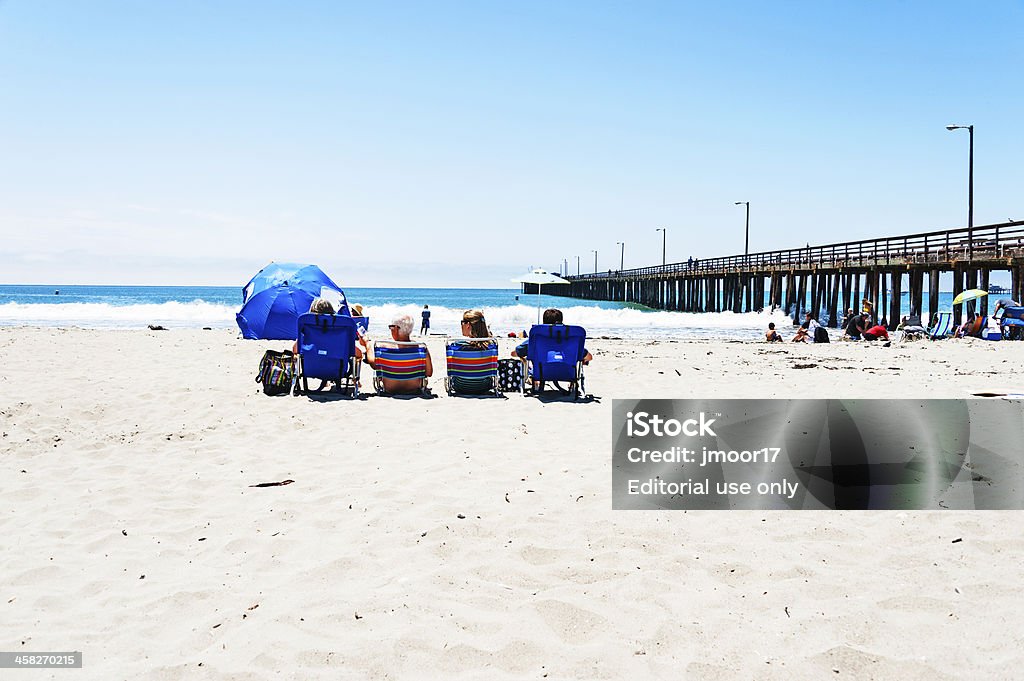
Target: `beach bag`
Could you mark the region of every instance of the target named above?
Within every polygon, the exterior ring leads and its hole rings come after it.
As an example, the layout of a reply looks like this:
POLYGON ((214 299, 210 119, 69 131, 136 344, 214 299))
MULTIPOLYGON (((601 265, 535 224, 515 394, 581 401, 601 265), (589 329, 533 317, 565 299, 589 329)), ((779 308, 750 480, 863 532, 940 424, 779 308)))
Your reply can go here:
POLYGON ((813 339, 815 343, 829 343, 830 341, 829 335, 826 329, 821 326, 816 326, 814 333, 814 339, 813 339))
POLYGON ((522 360, 509 358, 498 360, 498 379, 501 392, 517 392, 521 391, 522 385, 522 360))
POLYGON ((267 395, 277 395, 288 394, 291 390, 294 373, 294 357, 291 351, 280 352, 268 349, 261 360, 255 381, 263 384, 263 392, 267 395))

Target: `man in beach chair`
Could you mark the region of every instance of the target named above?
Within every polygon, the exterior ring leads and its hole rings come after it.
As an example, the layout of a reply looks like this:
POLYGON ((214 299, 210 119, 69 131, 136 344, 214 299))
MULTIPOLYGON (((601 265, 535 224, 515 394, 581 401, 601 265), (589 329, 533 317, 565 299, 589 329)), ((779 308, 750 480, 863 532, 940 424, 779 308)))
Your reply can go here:
POLYGON ((392 341, 375 341, 371 347, 363 340, 367 356, 366 362, 375 369, 374 386, 379 394, 428 394, 427 381, 432 374, 432 362, 426 344, 411 342, 410 335, 413 328, 413 322, 411 316, 402 314, 395 317, 389 327, 392 337, 392 341))
POLYGON ((464 338, 450 341, 446 345, 447 375, 444 382, 448 395, 478 395, 491 394, 501 397, 498 368, 498 345, 496 339, 491 337, 482 310, 466 310, 463 315, 461 330, 464 338))
POLYGON ((1024 339, 1024 307, 1016 306, 1005 306, 999 309, 1000 314, 997 317, 1003 338, 1007 340, 1019 340, 1024 339))
POLYGON ((524 359, 525 378, 530 378, 534 396, 543 393, 547 382, 551 382, 560 393, 571 394, 575 401, 584 395, 584 383, 583 366, 592 361, 592 355, 585 349, 586 331, 581 327, 563 325, 561 310, 549 309, 544 312, 543 324, 533 326, 530 331, 528 341, 519 345, 512 354, 524 359), (562 382, 568 383, 567 389, 560 386, 562 382))
POLYGON ((312 312, 299 316, 297 321, 296 362, 296 372, 294 394, 309 393, 308 378, 321 379, 321 385, 314 392, 320 392, 329 382, 334 383, 336 390, 347 393, 353 398, 358 396, 358 384, 362 354, 357 345, 357 325, 349 315, 320 314, 312 312))
POLYGON ((953 330, 952 312, 938 312, 929 329, 929 336, 930 340, 934 340, 944 338, 950 335, 953 330))

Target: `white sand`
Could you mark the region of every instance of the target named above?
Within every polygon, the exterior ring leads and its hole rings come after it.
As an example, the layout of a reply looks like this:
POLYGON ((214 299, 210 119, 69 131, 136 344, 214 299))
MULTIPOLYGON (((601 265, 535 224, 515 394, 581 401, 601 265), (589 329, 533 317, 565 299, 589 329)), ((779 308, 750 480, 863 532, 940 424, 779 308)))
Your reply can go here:
MULTIPOLYGON (((252 378, 264 348, 288 344, 241 341, 225 330, 164 332, 4 329, 0 331, 0 471, 0 650, 84 651, 84 670, 4 671, 1 678, 182 679, 694 678, 699 679, 1019 679, 1024 658, 1024 523, 1020 512, 612 512, 610 402, 617 397, 965 397, 978 390, 1024 392, 1024 343, 952 341, 895 348, 851 344, 767 346, 755 343, 589 341, 596 360, 588 371, 588 390, 602 398, 593 404, 542 404, 533 399, 331 400, 264 396, 252 378), (249 484, 293 478, 287 487, 251 488, 249 484)), ((434 358, 443 358, 443 345, 433 340, 434 358)))

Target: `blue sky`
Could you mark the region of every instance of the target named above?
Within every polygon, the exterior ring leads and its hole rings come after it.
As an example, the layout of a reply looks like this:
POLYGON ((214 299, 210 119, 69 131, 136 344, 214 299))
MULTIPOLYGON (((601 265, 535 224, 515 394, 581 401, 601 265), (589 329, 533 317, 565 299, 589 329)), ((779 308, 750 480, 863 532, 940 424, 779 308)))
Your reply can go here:
POLYGON ((626 267, 661 261, 660 225, 667 227, 670 261, 743 252, 743 211, 734 201, 751 201, 751 251, 953 227, 966 223, 967 133, 945 131, 947 122, 975 124, 975 225, 1023 217, 1024 6, 1018 2, 601 3, 79 2, 0 0, 0 282, 13 283, 237 284, 271 260, 317 262, 346 286, 502 286, 531 264, 555 269, 564 257, 592 269, 595 248, 602 268, 618 265, 618 241, 626 241, 626 267))

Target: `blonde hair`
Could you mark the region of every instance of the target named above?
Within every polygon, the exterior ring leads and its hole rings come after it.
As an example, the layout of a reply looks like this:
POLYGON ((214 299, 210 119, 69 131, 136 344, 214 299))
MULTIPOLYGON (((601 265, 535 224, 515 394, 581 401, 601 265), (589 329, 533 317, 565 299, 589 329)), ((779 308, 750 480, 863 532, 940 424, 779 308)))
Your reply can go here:
POLYGON ((490 336, 484 316, 483 312, 479 310, 468 310, 464 312, 462 321, 470 324, 470 337, 479 338, 486 338, 490 336))
POLYGON ((312 313, 333 315, 335 311, 331 302, 323 298, 317 298, 312 301, 309 311, 312 313))

